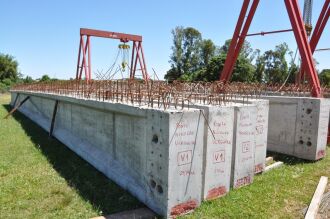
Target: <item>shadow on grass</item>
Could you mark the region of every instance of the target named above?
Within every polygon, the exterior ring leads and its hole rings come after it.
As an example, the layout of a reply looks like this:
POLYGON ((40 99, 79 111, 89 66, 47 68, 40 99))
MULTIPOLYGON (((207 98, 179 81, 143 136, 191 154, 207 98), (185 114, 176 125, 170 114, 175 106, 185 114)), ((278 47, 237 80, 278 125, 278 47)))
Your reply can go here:
MULTIPOLYGON (((101 173, 88 163, 77 155, 67 147, 54 138, 50 138, 47 132, 18 111, 13 114, 14 119, 20 123, 22 127, 33 142, 48 160, 55 170, 66 180, 68 184, 78 192, 81 197, 92 204, 94 208, 106 215, 117 212, 134 209, 144 206, 144 205, 101 173)), ((8 112, 12 109, 9 105, 3 105, 8 112)))
POLYGON ((281 161, 285 164, 290 165, 295 165, 305 163, 313 163, 316 161, 313 161, 302 159, 288 155, 275 152, 271 152, 267 151, 267 157, 274 157, 272 158, 276 161, 281 161))

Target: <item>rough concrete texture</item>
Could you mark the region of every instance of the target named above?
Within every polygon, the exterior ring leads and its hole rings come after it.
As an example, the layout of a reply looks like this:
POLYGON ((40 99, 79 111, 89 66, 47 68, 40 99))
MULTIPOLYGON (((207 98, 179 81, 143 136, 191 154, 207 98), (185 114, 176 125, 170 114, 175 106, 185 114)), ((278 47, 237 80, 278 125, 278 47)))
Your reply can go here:
POLYGON ((244 101, 241 99, 236 99, 235 102, 237 103, 241 103, 245 102, 246 103, 255 105, 257 108, 256 122, 255 131, 255 141, 254 145, 255 147, 255 172, 256 174, 264 171, 265 167, 265 162, 267 151, 267 147, 268 127, 268 123, 269 105, 269 101, 264 99, 249 99, 244 101))
POLYGON ((254 174, 255 170, 254 166, 255 162, 255 133, 257 113, 257 107, 254 105, 243 105, 241 106, 235 106, 234 138, 233 145, 231 186, 234 188, 238 188, 249 184, 253 182, 254 174))
POLYGON ((206 106, 202 105, 198 106, 196 105, 193 107, 198 107, 203 110, 206 118, 204 129, 204 149, 203 182, 203 200, 210 200, 223 196, 229 191, 230 187, 231 166, 232 158, 233 131, 234 117, 234 106, 206 106))
POLYGON ((267 146, 268 124, 269 104, 269 100, 263 100, 259 99, 257 100, 251 100, 251 103, 255 104, 257 108, 256 124, 255 133, 255 173, 259 173, 264 171, 265 169, 265 163, 267 151, 267 146))
MULTIPOLYGON (((117 103, 101 102, 47 94, 20 92, 17 103, 28 95, 32 96, 19 110, 47 131, 49 131, 55 100, 59 100, 58 110, 53 135, 84 159, 119 185, 130 192, 158 214, 167 217, 174 216, 188 212, 200 205, 202 190, 202 172, 204 124, 204 118, 199 109, 192 109, 180 111, 172 110, 167 111, 137 107, 117 103)), ((13 105, 17 93, 13 92, 11 105, 13 105)))
POLYGON ((269 97, 262 97, 269 100, 269 116, 268 139, 268 150, 295 156, 299 158, 310 160, 317 160, 322 158, 325 156, 329 118, 330 99, 319 98, 297 97, 267 96, 269 97))

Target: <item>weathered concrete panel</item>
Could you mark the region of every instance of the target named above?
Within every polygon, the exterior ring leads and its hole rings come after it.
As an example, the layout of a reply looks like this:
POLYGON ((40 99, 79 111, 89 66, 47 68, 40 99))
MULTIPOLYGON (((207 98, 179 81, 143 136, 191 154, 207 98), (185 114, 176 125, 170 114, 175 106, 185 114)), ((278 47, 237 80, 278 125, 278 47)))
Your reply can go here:
POLYGON ((327 129, 329 118, 329 99, 312 98, 304 97, 281 97, 274 96, 270 97, 262 97, 270 101, 269 120, 268 145, 268 150, 290 155, 309 160, 317 160, 325 156, 325 152, 327 135, 327 129))
POLYGON ((251 103, 255 104, 257 108, 256 122, 255 133, 255 173, 259 173, 264 171, 265 167, 265 162, 267 151, 267 146, 268 124, 269 104, 269 100, 263 100, 259 99, 257 100, 251 100, 251 103))
POLYGON ((246 105, 242 106, 235 106, 234 138, 233 147, 232 163, 231 186, 234 188, 238 188, 249 184, 253 182, 254 175, 255 169, 255 131, 256 125, 257 107, 254 105, 246 105))
POLYGON ((233 131, 234 119, 234 107, 230 106, 203 106, 206 117, 208 121, 205 125, 205 129, 204 158, 204 167, 203 174, 204 172, 203 182, 203 200, 209 200, 223 196, 229 191, 230 187, 231 166, 232 160, 233 131))

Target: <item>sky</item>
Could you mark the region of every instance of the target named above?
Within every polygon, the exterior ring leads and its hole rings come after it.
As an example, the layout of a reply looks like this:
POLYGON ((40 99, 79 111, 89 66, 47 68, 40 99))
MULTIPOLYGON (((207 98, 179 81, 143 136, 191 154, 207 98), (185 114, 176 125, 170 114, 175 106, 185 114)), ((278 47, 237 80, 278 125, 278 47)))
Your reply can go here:
MULTIPOLYGON (((168 0, 164 1, 150 0, 127 0, 123 1, 115 0, 58 0, 54 1, 36 0, 25 1, 21 0, 0 0, 0 18, 1 22, 0 43, 0 52, 14 56, 19 63, 19 70, 25 75, 31 76, 35 79, 47 74, 52 77, 63 79, 74 78, 76 69, 79 43, 79 28, 87 28, 142 35, 146 62, 149 73, 154 69, 161 79, 170 67, 169 58, 171 53, 172 39, 171 30, 177 26, 194 27, 202 33, 203 39, 211 39, 216 45, 221 46, 228 39, 232 37, 243 0, 168 0)), ((284 1, 276 0, 261 0, 250 29, 250 33, 292 28, 285 8, 284 1)), ((92 77, 95 78, 95 71, 105 71, 112 65, 117 54, 119 41, 109 39, 91 38, 92 62, 92 77)), ((291 50, 295 51, 297 46, 292 32, 273 35, 252 37, 247 38, 253 48, 263 51, 274 49, 275 45, 286 42, 291 50)), ((313 55, 319 63, 317 67, 320 70, 330 67, 330 51, 318 52, 313 55)), ((330 24, 328 24, 320 40, 318 48, 330 48, 330 24)), ((313 24, 315 25, 324 0, 314 0, 313 13, 313 24)), ((301 0, 299 5, 303 6, 303 1, 301 0)))

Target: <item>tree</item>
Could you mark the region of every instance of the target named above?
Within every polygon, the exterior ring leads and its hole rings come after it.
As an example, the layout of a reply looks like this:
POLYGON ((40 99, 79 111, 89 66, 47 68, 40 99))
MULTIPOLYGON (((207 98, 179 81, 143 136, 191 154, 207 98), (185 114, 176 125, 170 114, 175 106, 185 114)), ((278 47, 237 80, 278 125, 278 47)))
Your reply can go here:
MULTIPOLYGON (((226 60, 226 54, 222 53, 212 58, 206 68, 200 69, 201 70, 195 72, 191 78, 192 81, 214 81, 219 80, 219 75, 223 68, 226 60)), ((232 81, 248 82, 252 82, 254 81, 254 77, 255 67, 250 63, 249 59, 246 58, 242 56, 239 56, 233 70, 232 78, 232 81)))
MULTIPOLYGON (((245 57, 245 58, 249 58, 251 61, 252 62, 254 57, 253 54, 253 50, 250 43, 247 41, 245 41, 243 45, 239 55, 245 57)), ((231 41, 231 39, 229 39, 225 41, 224 45, 220 47, 220 53, 228 54, 226 53, 228 53, 231 41)))
POLYGON ((330 69, 323 69, 321 73, 320 72, 319 77, 321 84, 329 87, 330 85, 330 69))
POLYGON ((201 33, 197 30, 191 27, 184 28, 180 26, 172 30, 173 40, 172 53, 170 57, 171 69, 165 74, 165 79, 171 80, 176 79, 180 77, 184 74, 189 74, 199 69, 201 61, 201 54, 200 56, 201 50, 201 44, 202 38, 201 33))
POLYGON ((201 66, 206 66, 214 55, 215 55, 216 47, 212 40, 208 39, 206 40, 202 40, 201 45, 201 66))
POLYGON ((265 64, 264 56, 262 55, 259 49, 255 49, 257 50, 254 52, 256 57, 255 68, 256 68, 254 76, 255 80, 255 81, 260 82, 258 83, 264 82, 264 78, 265 64))
POLYGON ((33 77, 27 76, 23 79, 23 83, 31 83, 35 81, 31 78, 33 77))
POLYGON ((39 80, 41 82, 46 82, 51 81, 51 78, 46 74, 42 76, 39 80))
MULTIPOLYGON (((260 82, 273 83, 283 83, 286 79, 288 75, 288 71, 289 69, 288 64, 286 60, 286 54, 292 55, 292 53, 289 49, 288 44, 284 43, 281 44, 276 46, 274 50, 270 50, 266 51, 263 55, 258 54, 256 61, 256 80, 260 82)), ((295 72, 295 66, 293 61, 291 61, 291 65, 290 70, 291 72, 295 72)))
POLYGON ((202 38, 201 33, 197 30, 191 27, 189 27, 184 29, 183 51, 184 52, 183 61, 183 72, 186 73, 191 73, 199 69, 200 59, 200 49, 202 38))
POLYGON ((14 82, 15 81, 18 79, 18 63, 14 58, 13 56, 6 54, 0 54, 0 81, 2 81, 5 79, 9 79, 14 82))

